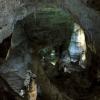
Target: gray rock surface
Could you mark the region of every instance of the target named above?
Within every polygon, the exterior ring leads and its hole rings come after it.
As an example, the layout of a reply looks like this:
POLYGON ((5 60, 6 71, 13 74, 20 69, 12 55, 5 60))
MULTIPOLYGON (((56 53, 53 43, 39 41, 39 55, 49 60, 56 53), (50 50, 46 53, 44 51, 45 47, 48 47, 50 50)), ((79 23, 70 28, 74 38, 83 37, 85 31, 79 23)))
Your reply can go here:
MULTIPOLYGON (((69 27, 72 23, 71 21, 71 24, 67 18, 68 17, 70 16, 61 11, 53 9, 48 9, 46 12, 45 8, 43 11, 38 10, 37 13, 28 12, 27 14, 27 9, 24 10, 23 9, 23 7, 19 9, 17 16, 11 18, 14 18, 11 22, 10 21, 7 27, 10 25, 13 25, 8 29, 11 31, 13 31, 11 42, 11 46, 5 62, 1 67, 0 65, 0 72, 1 76, 5 79, 13 90, 19 94, 21 89, 24 87, 24 82, 27 70, 28 70, 33 66, 32 63, 32 49, 36 49, 40 46, 49 45, 53 46, 55 45, 59 45, 62 41, 62 40, 66 38, 66 33, 67 35, 66 29, 66 25, 69 27), (23 14, 20 13, 19 15, 20 9, 23 10, 23 14), (22 16, 24 15, 24 11, 25 11, 25 16, 22 16), (31 13, 33 14, 28 14, 31 13), (33 46, 34 45, 36 46, 33 46)), ((2 40, 7 37, 6 33, 3 39, 2 35, 0 35, 2 40)), ((3 34, 5 33, 0 33, 3 34)), ((4 32, 6 32, 5 30, 4 32)))
POLYGON ((31 0, 24 0, 26 1, 22 0, 0 0, 0 44, 3 40, 3 39, 7 38, 13 31, 14 27, 14 25, 16 22, 17 21, 22 19, 26 16, 34 11, 34 6, 31 2, 31 0))

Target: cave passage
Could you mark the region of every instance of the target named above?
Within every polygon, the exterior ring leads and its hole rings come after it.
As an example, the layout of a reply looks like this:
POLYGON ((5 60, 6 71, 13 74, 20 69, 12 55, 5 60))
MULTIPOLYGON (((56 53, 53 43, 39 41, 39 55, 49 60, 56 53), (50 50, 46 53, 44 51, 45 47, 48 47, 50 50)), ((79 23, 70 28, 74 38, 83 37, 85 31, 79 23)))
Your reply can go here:
MULTIPOLYGON (((96 53, 96 51, 93 42, 91 42, 91 38, 94 42, 93 38, 89 37, 91 31, 91 27, 89 27, 89 33, 87 33, 86 29, 83 27, 85 23, 84 20, 79 20, 83 22, 79 24, 74 18, 72 12, 66 11, 55 6, 50 7, 48 6, 43 6, 38 9, 35 9, 34 12, 26 16, 19 20, 14 24, 14 28, 11 36, 5 39, 0 45, 0 79, 1 83, 0 90, 0 100, 99 100, 100 98, 99 91, 100 93, 100 78, 99 63, 100 57, 96 53)), ((91 21, 86 21, 89 22, 91 21)))

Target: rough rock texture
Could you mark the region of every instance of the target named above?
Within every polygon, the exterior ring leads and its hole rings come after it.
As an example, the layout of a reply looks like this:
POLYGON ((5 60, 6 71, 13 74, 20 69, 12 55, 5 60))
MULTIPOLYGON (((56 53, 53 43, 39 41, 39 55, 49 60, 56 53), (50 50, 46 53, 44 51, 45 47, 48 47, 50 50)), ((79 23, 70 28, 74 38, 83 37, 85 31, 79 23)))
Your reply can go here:
MULTIPOLYGON (((83 25, 82 25, 84 29, 87 31, 87 30, 90 31, 90 35, 92 32, 91 32, 91 27, 94 27, 95 26, 95 28, 98 28, 99 27, 99 23, 98 23, 98 25, 95 25, 95 22, 97 24, 97 22, 99 22, 100 20, 99 20, 99 17, 98 17, 99 15, 98 14, 99 14, 99 12, 93 11, 86 6, 88 6, 94 9, 96 8, 96 9, 99 9, 99 6, 98 5, 99 5, 99 1, 96 0, 95 2, 94 0, 85 0, 83 1, 83 0, 75 0, 75 2, 72 1, 69 1, 69 0, 64 0, 65 2, 63 3, 63 1, 57 0, 57 1, 54 1, 54 0, 43 0, 43 1, 35 0, 34 2, 33 0, 9 0, 9 1, 8 0, 0 0, 0 44, 4 38, 4 39, 7 37, 13 32, 13 29, 14 29, 14 25, 16 23, 16 21, 21 20, 25 17, 31 13, 36 11, 36 9, 39 9, 41 6, 54 6, 54 5, 57 5, 59 7, 65 10, 67 10, 68 9, 77 20, 77 21, 79 21, 78 23, 82 24, 83 23, 83 25), (87 20, 89 24, 88 24, 88 26, 90 26, 90 27, 87 27, 87 20), (79 7, 82 7, 80 9, 77 9, 77 6, 79 8, 79 7), (94 24, 94 26, 91 26, 91 24, 94 24), (84 28, 85 25, 86 27, 84 28), (64 6, 66 6, 65 8, 64 6), (84 19, 86 19, 85 21, 84 19), (98 4, 98 5, 95 4, 98 4), (72 10, 74 10, 72 11, 72 10), (80 11, 82 11, 80 12, 80 11), (88 12, 86 13, 86 12, 88 12), (74 13, 76 13, 74 14, 74 13), (87 14, 87 13, 89 13, 87 14), (90 17, 88 18, 88 17, 90 17), (93 20, 91 21, 91 20, 93 20), (93 21, 93 23, 92 22, 93 21), (71 2, 72 2, 72 3, 71 2), (93 2, 94 2, 94 3, 93 2), (46 5, 45 4, 46 4, 46 5), (85 8, 85 9, 84 8, 85 8), (82 15, 82 16, 81 15, 82 15), (84 15, 84 16, 83 15, 84 15), (84 21, 83 20, 84 20, 84 21), (85 24, 86 24, 86 25, 85 24)), ((97 33, 97 36, 93 35, 93 37, 98 37, 98 32, 100 32, 100 31, 98 31, 98 29, 95 29, 95 30, 94 29, 92 31, 94 31, 94 33, 97 33)), ((96 42, 99 42, 97 40, 99 40, 99 39, 96 39, 96 42)), ((93 40, 95 40, 93 39, 93 40)), ((99 43, 98 44, 99 44, 99 43)))
POLYGON ((23 19, 23 20, 19 22, 22 26, 22 27, 24 30, 24 34, 26 34, 26 35, 30 41, 32 41, 33 44, 42 45, 40 46, 45 45, 43 46, 48 45, 49 47, 49 45, 53 46, 56 45, 60 45, 63 40, 67 38, 69 34, 70 36, 73 29, 73 23, 74 23, 72 18, 69 13, 65 13, 65 12, 59 9, 55 8, 41 8, 41 10, 37 10, 36 12, 31 14, 23 19))
POLYGON ((29 14, 34 11, 34 5, 32 5, 31 0, 23 0, 25 1, 21 0, 0 0, 0 42, 1 44, 2 40, 9 36, 13 31, 14 25, 15 24, 17 20, 19 20, 23 19, 23 17, 27 16, 29 14))
POLYGON ((84 4, 79 0, 74 0, 76 1, 70 0, 65 0, 64 6, 66 10, 69 9, 70 13, 73 15, 76 20, 81 26, 84 30, 86 34, 86 38, 88 38, 87 40, 90 42, 88 43, 91 48, 92 51, 96 51, 99 52, 100 50, 100 48, 98 46, 100 43, 100 37, 99 32, 100 34, 99 26, 100 28, 100 22, 99 24, 100 20, 100 13, 91 8, 84 4))
MULTIPOLYGON (((31 13, 36 11, 36 9, 39 9, 42 5, 43 7, 46 2, 49 7, 49 4, 53 3, 48 1, 48 0, 47 1, 43 0, 45 1, 31 0, 0 0, 0 43, 1 43, 3 39, 7 38, 13 31, 14 27, 14 24, 19 20, 21 20, 25 17, 31 13)), ((52 6, 51 4, 50 6, 52 6)))
POLYGON ((32 49, 35 50, 40 50, 38 49, 45 46, 53 46, 58 45, 65 39, 66 39, 68 34, 70 34, 73 27, 73 20, 71 20, 71 18, 69 14, 67 14, 61 10, 55 8, 51 8, 45 9, 45 8, 41 10, 37 10, 37 12, 29 15, 24 18, 22 19, 24 20, 17 21, 17 22, 14 26, 14 30, 12 36, 11 43, 11 47, 9 51, 7 56, 6 61, 1 67, 0 71, 1 75, 8 83, 13 89, 15 92, 20 93, 20 90, 24 87, 24 83, 26 71, 32 67, 32 58, 31 56, 33 52, 32 49), (66 27, 67 25, 67 29, 66 27))
MULTIPOLYGON (((44 25, 48 23, 43 23, 44 21, 41 24, 42 29, 39 27, 39 29, 34 30, 33 27, 31 29, 31 25, 34 26, 34 23, 30 22, 31 21, 30 19, 34 17, 36 19, 37 19, 37 15, 36 13, 37 9, 40 9, 39 6, 40 8, 39 3, 37 7, 37 2, 31 3, 34 1, 24 0, 8 0, 10 1, 4 0, 0 1, 0 42, 7 37, 13 32, 14 33, 12 37, 11 46, 6 62, 1 66, 1 68, 0 72, 3 77, 16 92, 19 93, 20 89, 23 87, 23 83, 25 78, 25 74, 26 70, 31 66, 32 45, 34 47, 33 49, 35 50, 38 49, 39 51, 39 46, 41 41, 42 41, 44 45, 45 43, 54 45, 55 43, 60 40, 60 36, 61 36, 61 40, 63 39, 63 35, 65 36, 64 34, 62 35, 61 34, 61 32, 58 34, 49 34, 49 32, 43 30, 43 26, 47 29, 44 25), (32 16, 33 17, 30 17, 30 13, 32 16), (40 32, 41 30, 45 32, 40 32), (38 33, 38 34, 33 33, 35 32, 38 33), (48 39, 49 37, 49 43, 48 41, 47 37, 48 39), (37 43, 34 46, 33 44, 37 43), (29 29, 29 30, 27 29, 28 27, 29 29), (57 40, 56 42, 54 41, 56 40, 57 40), (17 21, 17 25, 16 23, 17 21)), ((96 50, 100 51, 100 49, 98 46, 100 43, 100 34, 99 36, 100 30, 99 31, 100 23, 100 17, 99 19, 100 14, 92 9, 83 4, 80 0, 65 0, 64 6, 64 8, 62 4, 62 7, 67 13, 68 9, 75 18, 78 23, 80 23, 83 28, 89 36, 89 39, 96 40, 92 42, 92 45, 95 45, 93 44, 95 41, 96 49, 96 50)), ((52 28, 49 25, 50 30, 53 28, 55 29, 55 25, 54 23, 52 28)), ((37 20, 32 20, 37 26, 37 20)), ((58 33, 59 31, 59 26, 56 31, 57 32, 53 31, 53 32, 58 33)), ((40 17, 40 21, 45 20, 43 18, 41 19, 40 17)), ((46 2, 50 3, 50 1, 48 0, 46 2)), ((34 63, 36 63, 35 60, 34 58, 34 63)), ((40 77, 40 81, 42 81, 41 79, 40 77)), ((54 22, 53 19, 52 22, 54 22)), ((47 21, 50 22, 52 21, 47 21)), ((40 24, 38 24, 39 25, 40 27, 40 24)))
POLYGON ((9 56, 7 57, 7 61, 5 61, 5 62, 1 67, 1 72, 0 70, 1 75, 8 83, 12 89, 19 94, 21 89, 24 87, 24 83, 26 72, 28 69, 28 68, 32 62, 31 59, 31 54, 32 56, 29 46, 27 47, 27 43, 25 46, 21 45, 20 46, 22 47, 17 47, 16 49, 12 50, 9 51, 9 56), (24 51, 21 49, 19 48, 23 48, 24 50, 24 51), (27 51, 26 47, 27 48, 29 49, 27 51))

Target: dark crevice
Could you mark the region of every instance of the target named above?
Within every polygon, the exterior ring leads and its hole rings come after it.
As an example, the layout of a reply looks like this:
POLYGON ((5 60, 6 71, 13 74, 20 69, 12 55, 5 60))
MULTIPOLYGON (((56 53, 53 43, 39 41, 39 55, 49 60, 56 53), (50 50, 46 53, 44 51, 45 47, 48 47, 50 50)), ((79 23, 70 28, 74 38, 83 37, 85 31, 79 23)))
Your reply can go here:
POLYGON ((3 41, 0 45, 0 65, 2 62, 6 57, 8 50, 11 45, 11 36, 10 36, 4 40, 3 41))

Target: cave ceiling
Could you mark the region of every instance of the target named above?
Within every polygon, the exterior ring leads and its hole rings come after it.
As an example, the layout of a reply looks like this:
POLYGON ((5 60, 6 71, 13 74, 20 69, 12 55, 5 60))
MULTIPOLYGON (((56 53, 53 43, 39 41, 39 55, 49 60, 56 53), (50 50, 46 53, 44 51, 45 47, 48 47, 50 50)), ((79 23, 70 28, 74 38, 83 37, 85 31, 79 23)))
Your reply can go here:
MULTIPOLYGON (((59 2, 52 2, 55 0, 40 1, 38 0, 37 2, 37 0, 33 2, 33 0, 9 0, 10 1, 6 0, 0 0, 0 43, 6 38, 12 34, 14 29, 14 26, 18 20, 21 20, 27 16, 32 13, 37 9, 40 9, 42 4, 42 6, 45 6, 46 3, 46 6, 53 6, 57 4, 60 6, 61 6, 61 2, 63 1, 57 0, 59 2)), ((92 8, 97 11, 99 11, 100 9, 100 1, 98 0, 80 0, 86 5, 92 8)))

